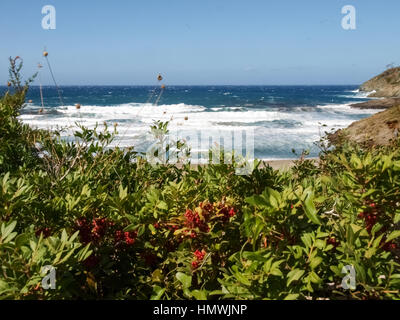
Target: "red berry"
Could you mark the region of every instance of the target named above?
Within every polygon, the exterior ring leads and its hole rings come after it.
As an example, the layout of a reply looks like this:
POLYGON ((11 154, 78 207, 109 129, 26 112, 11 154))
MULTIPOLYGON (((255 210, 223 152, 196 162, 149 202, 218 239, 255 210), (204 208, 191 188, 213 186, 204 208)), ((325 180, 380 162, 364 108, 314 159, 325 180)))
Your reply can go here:
POLYGON ((382 245, 382 249, 386 251, 390 251, 396 249, 397 246, 396 245, 393 241, 386 242, 384 243, 384 239, 383 241, 382 239, 381 243, 383 243, 385 244, 382 245))
POLYGON ((331 244, 335 249, 338 245, 339 247, 340 242, 335 239, 337 238, 332 237, 328 239, 327 242, 329 244, 331 244))
POLYGON ((123 240, 124 239, 124 235, 123 231, 122 231, 119 230, 115 232, 115 234, 114 238, 115 242, 119 242, 123 240))
POLYGON ((209 230, 209 228, 206 222, 202 220, 197 212, 193 212, 192 210, 188 209, 187 209, 184 216, 185 216, 186 219, 185 224, 189 229, 193 229, 197 228, 201 231, 204 232, 208 232, 209 230))
POLYGON ((197 238, 197 233, 193 231, 190 233, 190 237, 194 239, 195 238, 197 238))
POLYGON ((194 253, 195 256, 198 261, 202 261, 203 260, 206 253, 205 250, 199 251, 201 250, 196 250, 194 253))
POLYGON ((125 232, 124 235, 125 239, 125 243, 129 246, 133 245, 135 242, 137 234, 136 232, 125 232))

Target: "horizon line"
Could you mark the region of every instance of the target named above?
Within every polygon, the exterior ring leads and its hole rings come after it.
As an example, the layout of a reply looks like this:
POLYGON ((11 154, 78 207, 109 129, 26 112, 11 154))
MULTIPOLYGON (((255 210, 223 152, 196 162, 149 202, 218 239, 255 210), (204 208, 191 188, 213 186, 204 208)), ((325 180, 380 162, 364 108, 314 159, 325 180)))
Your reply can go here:
MULTIPOLYGON (((165 84, 166 87, 203 87, 207 86, 224 87, 228 87, 250 86, 248 87, 257 86, 278 86, 283 87, 296 86, 300 87, 305 86, 315 86, 313 87, 322 86, 361 86, 361 84, 165 84)), ((106 86, 112 87, 110 86, 117 87, 158 87, 158 84, 65 84, 61 85, 58 85, 58 87, 88 87, 101 86, 108 87, 106 86)), ((42 87, 57 87, 53 84, 45 84, 47 85, 42 85, 42 87)), ((29 87, 40 87, 40 85, 33 84, 35 85, 29 85, 29 87)), ((8 87, 5 85, 0 85, 0 87, 8 87)))

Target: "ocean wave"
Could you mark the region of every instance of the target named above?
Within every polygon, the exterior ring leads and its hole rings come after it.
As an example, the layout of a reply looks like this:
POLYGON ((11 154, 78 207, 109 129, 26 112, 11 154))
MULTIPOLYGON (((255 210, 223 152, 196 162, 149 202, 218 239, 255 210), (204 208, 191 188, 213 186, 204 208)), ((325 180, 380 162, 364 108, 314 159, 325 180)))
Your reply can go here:
POLYGON ((292 148, 305 148, 311 145, 321 137, 325 131, 347 127, 353 121, 377 112, 378 110, 363 110, 351 108, 349 104, 335 104, 312 106, 284 107, 265 107, 265 109, 246 108, 241 106, 224 106, 209 108, 199 105, 191 105, 182 103, 156 106, 142 103, 127 103, 125 104, 104 106, 90 105, 83 105, 78 109, 72 105, 54 108, 46 108, 39 114, 40 106, 31 105, 21 114, 20 119, 33 127, 54 129, 64 127, 68 127, 64 134, 66 138, 77 128, 73 126, 77 122, 91 128, 98 124, 100 129, 106 124, 111 125, 117 123, 118 135, 113 145, 126 146, 134 146, 139 149, 145 148, 149 141, 148 135, 149 127, 155 120, 170 121, 170 130, 177 130, 188 133, 203 130, 211 134, 217 132, 231 132, 237 130, 245 130, 254 129, 256 150, 263 150, 268 153, 273 151, 277 154, 283 154, 292 148))
POLYGON ((152 114, 157 113, 165 109, 172 112, 176 113, 187 112, 200 112, 205 110, 205 107, 196 105, 188 105, 183 103, 166 105, 161 105, 155 106, 151 104, 147 103, 126 103, 128 104, 123 104, 107 106, 89 106, 91 105, 82 106, 78 111, 75 106, 71 106, 59 107, 58 111, 65 113, 93 113, 105 115, 125 114, 127 115, 138 114, 136 115, 148 114, 152 114))
POLYGON ((373 114, 382 110, 374 109, 364 109, 352 108, 350 104, 329 104, 327 105, 319 105, 315 108, 317 108, 323 111, 326 111, 345 114, 351 114, 366 115, 373 114))
POLYGON ((252 126, 270 128, 291 128, 298 127, 303 125, 302 122, 293 120, 282 120, 262 121, 258 121, 254 118, 254 122, 242 123, 244 122, 215 122, 214 124, 218 126, 230 126, 234 127, 241 126, 252 126))

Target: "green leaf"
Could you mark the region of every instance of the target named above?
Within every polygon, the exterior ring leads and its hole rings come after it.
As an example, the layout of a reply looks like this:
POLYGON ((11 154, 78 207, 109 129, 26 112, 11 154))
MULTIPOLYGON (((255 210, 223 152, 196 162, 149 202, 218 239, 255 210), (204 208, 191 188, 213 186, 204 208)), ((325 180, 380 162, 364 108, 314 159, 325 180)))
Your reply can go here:
POLYGON ((141 225, 139 225, 135 223, 131 224, 127 226, 122 230, 124 231, 133 231, 138 229, 141 225))
POLYGON ((397 231, 393 231, 388 237, 386 241, 388 242, 396 238, 400 237, 400 230, 395 230, 397 231))
POLYGON ((259 207, 266 206, 267 204, 264 199, 260 196, 259 195, 255 195, 251 197, 248 197, 244 200, 248 203, 254 206, 259 207))
POLYGON ((280 264, 285 260, 279 260, 281 261, 277 261, 272 264, 271 269, 270 271, 271 275, 279 276, 282 277, 283 275, 279 268, 280 264))
POLYGON ((119 196, 120 200, 124 200, 127 196, 128 192, 127 193, 128 188, 126 187, 127 188, 123 188, 122 183, 119 187, 119 196))
POLYGON ((195 290, 191 291, 192 296, 195 297, 196 300, 207 300, 207 291, 203 290, 195 290))
POLYGON ((382 169, 382 173, 383 172, 392 165, 392 159, 393 155, 387 156, 385 155, 381 158, 385 161, 384 162, 382 169))
POLYGON ((92 253, 94 251, 90 250, 91 243, 89 243, 83 248, 81 248, 77 255, 78 261, 83 261, 87 259, 92 253))
POLYGON ((182 283, 184 289, 187 288, 189 288, 191 285, 192 277, 181 272, 179 272, 176 274, 176 278, 182 283))
POLYGON ((339 267, 335 266, 330 266, 330 268, 334 273, 336 276, 341 276, 341 269, 339 267))
POLYGON ((296 300, 299 296, 299 294, 289 294, 282 300, 296 300))
POLYGON ((155 235, 156 231, 155 227, 151 224, 149 224, 148 227, 153 235, 154 233, 155 235))
POLYGON ((1 229, 1 240, 3 240, 7 238, 11 233, 14 229, 17 223, 18 222, 14 221, 12 222, 6 226, 4 225, 6 224, 2 224, 1 229))
POLYGON ((321 257, 317 256, 318 257, 314 257, 311 261, 309 265, 310 265, 311 269, 315 269, 323 260, 321 257))
POLYGON ((301 238, 302 242, 304 243, 307 248, 311 248, 313 242, 311 234, 304 234, 301 238))
POLYGON ((165 293, 166 289, 161 287, 157 285, 156 284, 153 288, 153 292, 151 296, 150 300, 160 300, 163 294, 165 293))
POLYGON ((305 208, 305 212, 307 216, 313 223, 317 224, 321 224, 321 223, 317 215, 317 211, 313 202, 313 193, 310 191, 309 191, 305 199, 304 204, 305 208))
POLYGON ((311 282, 317 284, 322 282, 322 279, 313 271, 309 274, 309 278, 311 282))
POLYGON ((297 269, 293 269, 295 270, 290 271, 287 276, 287 286, 289 286, 293 281, 297 281, 298 280, 302 277, 305 272, 304 270, 297 269))
POLYGON ((18 235, 15 239, 15 245, 18 249, 19 248, 23 245, 27 243, 28 243, 30 236, 27 234, 22 234, 18 235))
POLYGON ((269 196, 268 198, 271 206, 275 208, 278 208, 279 206, 279 202, 281 197, 280 196, 279 192, 271 188, 267 187, 267 189, 266 190, 269 196))
POLYGON ((158 208, 162 210, 168 210, 168 206, 164 201, 160 201, 157 205, 157 209, 158 208))
POLYGON ((239 272, 235 272, 234 275, 239 282, 245 285, 250 286, 251 286, 251 281, 244 276, 239 272))

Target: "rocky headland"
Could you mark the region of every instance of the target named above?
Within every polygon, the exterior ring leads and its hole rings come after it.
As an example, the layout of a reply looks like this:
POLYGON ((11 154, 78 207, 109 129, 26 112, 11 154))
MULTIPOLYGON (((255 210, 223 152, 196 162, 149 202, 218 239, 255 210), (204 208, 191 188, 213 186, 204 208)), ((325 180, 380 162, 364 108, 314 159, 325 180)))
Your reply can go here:
POLYGON ((395 68, 391 68, 387 70, 375 77, 362 84, 360 87, 360 92, 373 92, 367 97, 376 98, 382 98, 360 103, 350 105, 354 108, 365 109, 387 109, 395 106, 400 105, 400 67, 395 68))

